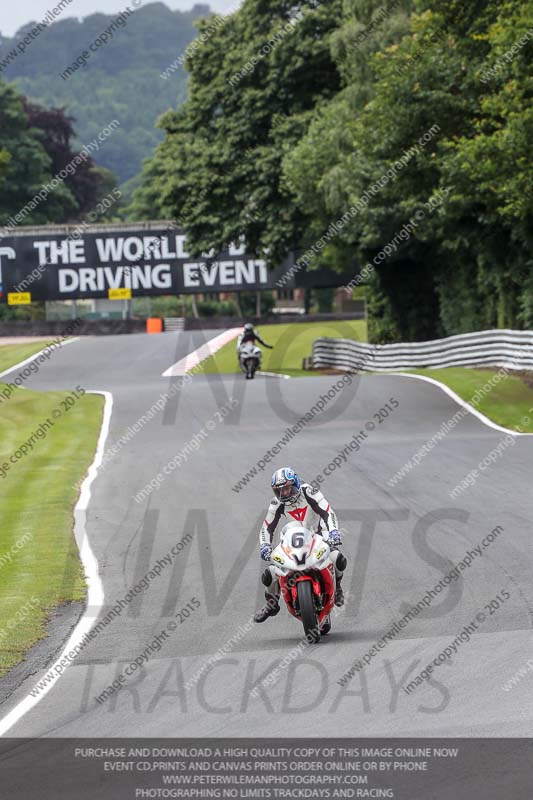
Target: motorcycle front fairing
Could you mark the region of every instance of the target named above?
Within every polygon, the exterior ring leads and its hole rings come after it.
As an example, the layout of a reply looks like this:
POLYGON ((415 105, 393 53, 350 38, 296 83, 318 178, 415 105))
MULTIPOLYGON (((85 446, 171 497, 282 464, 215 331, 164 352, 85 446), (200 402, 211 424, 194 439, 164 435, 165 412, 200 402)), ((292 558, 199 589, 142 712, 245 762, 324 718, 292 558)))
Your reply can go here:
POLYGON ((261 363, 262 351, 252 343, 249 342, 242 345, 239 349, 239 362, 241 369, 246 375, 248 377, 253 377, 256 371, 260 369, 261 363))
POLYGON ((240 346, 238 350, 240 358, 244 360, 246 358, 256 358, 261 360, 262 356, 262 352, 260 348, 253 344, 249 343, 245 343, 240 346))
POLYGON ((299 617, 297 583, 306 579, 312 583, 313 594, 317 601, 317 610, 320 623, 331 613, 334 605, 335 587, 335 572, 331 557, 331 551, 327 543, 320 534, 314 534, 301 526, 288 525, 282 532, 280 542, 272 554, 272 560, 280 585, 281 593, 289 611, 295 617, 299 617))

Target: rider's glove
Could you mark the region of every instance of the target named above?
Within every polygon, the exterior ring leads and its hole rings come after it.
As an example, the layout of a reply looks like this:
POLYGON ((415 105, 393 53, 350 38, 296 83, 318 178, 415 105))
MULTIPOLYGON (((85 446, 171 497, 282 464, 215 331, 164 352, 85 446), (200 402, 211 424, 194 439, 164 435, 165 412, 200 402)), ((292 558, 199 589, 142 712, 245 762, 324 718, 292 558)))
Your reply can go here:
POLYGON ((268 544, 265 543, 261 545, 260 550, 260 554, 261 558, 265 561, 271 561, 272 547, 268 544))
POLYGON ((339 547, 342 543, 340 532, 336 530, 329 531, 328 541, 329 547, 339 547))

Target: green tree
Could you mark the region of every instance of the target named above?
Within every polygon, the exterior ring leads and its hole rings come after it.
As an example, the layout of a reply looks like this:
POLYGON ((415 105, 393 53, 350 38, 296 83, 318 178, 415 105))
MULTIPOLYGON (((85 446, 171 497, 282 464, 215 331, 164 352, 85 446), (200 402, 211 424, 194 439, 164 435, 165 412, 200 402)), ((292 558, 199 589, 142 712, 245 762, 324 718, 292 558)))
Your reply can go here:
POLYGON ((161 118, 166 137, 147 166, 130 212, 138 216, 173 217, 186 228, 195 256, 219 249, 243 236, 251 249, 266 253, 274 264, 290 249, 313 249, 315 265, 362 271, 367 291, 371 337, 376 341, 421 339, 496 326, 531 326, 533 322, 533 210, 532 5, 521 0, 361 0, 326 3, 246 0, 241 8, 189 57, 190 95, 186 106, 161 118))
MULTIPOLYGON (((304 2, 246 0, 239 11, 234 14, 187 59, 187 68, 190 74, 188 103, 177 112, 169 112, 160 121, 166 135, 153 160, 146 168, 144 186, 136 196, 133 210, 138 215, 171 216, 181 222, 188 233, 191 249, 195 255, 212 249, 217 253, 226 244, 244 237, 251 250, 268 254, 271 262, 276 262, 304 239, 308 219, 300 208, 289 185, 281 176, 282 157, 303 137, 318 104, 335 95, 340 85, 340 77, 331 55, 329 41, 341 12, 342 0, 332 0, 327 4, 311 0, 304 2)), ((200 23, 200 36, 209 27, 209 21, 200 23)))
MULTIPOLYGON (((72 148, 72 141, 75 135, 73 118, 67 116, 64 109, 48 108, 30 102, 24 97, 23 105, 30 127, 39 129, 41 141, 51 161, 50 170, 56 176, 74 160, 76 154, 72 148)), ((117 186, 113 176, 108 170, 97 166, 91 158, 87 158, 65 177, 65 186, 69 189, 76 201, 76 219, 80 219, 86 214, 94 209, 99 200, 117 186)), ((74 221, 72 216, 62 221, 74 221)))
MULTIPOLYGON (((137 7, 129 16, 122 16, 123 24, 115 22, 113 38, 95 52, 89 47, 120 15, 94 13, 81 20, 74 18, 61 18, 49 25, 31 44, 26 53, 20 54, 5 67, 3 75, 7 80, 15 82, 19 90, 34 101, 49 107, 64 107, 69 115, 75 118, 78 138, 77 145, 89 143, 115 118, 122 124, 105 142, 95 157, 98 164, 108 169, 122 181, 127 181, 139 173, 143 162, 162 139, 162 134, 155 126, 156 119, 169 108, 174 108, 186 100, 187 80, 181 60, 188 46, 195 36, 195 21, 209 13, 209 6, 198 4, 190 11, 171 11, 164 3, 156 2, 137 7), (63 79, 61 75, 72 66, 84 51, 91 52, 88 61, 63 79)), ((18 31, 12 39, 1 37, 0 42, 0 62, 5 59, 34 24, 30 23, 18 31)))
MULTIPOLYGON (((53 177, 51 170, 51 159, 44 146, 38 129, 31 127, 27 114, 24 109, 23 99, 14 88, 0 82, 0 224, 5 225, 8 219, 22 211, 53 177)), ((64 183, 60 183, 47 197, 25 213, 21 220, 21 224, 42 224, 55 221, 61 221, 77 208, 75 199, 64 183)))
POLYGON ((283 168, 320 229, 365 197, 365 201, 331 246, 339 257, 351 247, 362 263, 371 263, 369 287, 370 332, 374 339, 421 338, 487 327, 531 324, 531 190, 532 181, 531 39, 509 59, 503 57, 532 26, 531 7, 519 1, 477 0, 466 5, 452 0, 419 0, 411 8, 397 5, 380 26, 378 35, 366 36, 356 50, 349 45, 378 13, 378 5, 360 0, 347 0, 345 16, 335 39, 336 53, 345 84, 341 93, 323 109, 300 144, 286 157, 283 168), (392 178, 382 182, 383 176, 403 153, 411 154, 406 165, 392 178), (407 222, 421 216, 412 234, 400 241, 397 236, 407 222), (417 147, 424 133, 433 129, 437 133, 426 143, 417 147), (383 261, 381 250, 394 240, 395 246, 383 261), (496 64, 500 66, 487 81, 487 71, 496 64), (435 203, 435 210, 428 212, 425 204, 435 203), (381 181, 380 191, 367 193, 381 181))
POLYGON ((469 258, 470 270, 463 269, 451 282, 443 279, 440 284, 443 313, 450 329, 461 328, 461 317, 454 299, 455 282, 469 278, 470 297, 478 297, 480 301, 478 316, 482 324, 502 327, 533 326, 533 260, 531 256, 533 245, 533 78, 531 69, 533 50, 531 35, 533 28, 533 8, 529 2, 506 2, 497 4, 497 13, 489 17, 490 25, 479 34, 479 49, 484 51, 485 58, 472 61, 470 71, 476 81, 477 105, 473 121, 473 135, 462 134, 449 142, 442 167, 443 181, 454 185, 455 191, 445 220, 439 233, 449 253, 461 252, 469 258), (461 234, 466 219, 477 235, 465 240, 461 234))

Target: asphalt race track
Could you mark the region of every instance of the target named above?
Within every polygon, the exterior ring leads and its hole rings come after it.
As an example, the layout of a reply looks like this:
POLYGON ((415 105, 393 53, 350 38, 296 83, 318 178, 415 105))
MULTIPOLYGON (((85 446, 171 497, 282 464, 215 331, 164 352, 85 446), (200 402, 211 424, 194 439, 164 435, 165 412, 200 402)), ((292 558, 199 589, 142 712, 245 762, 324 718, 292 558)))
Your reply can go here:
MULTIPOLYGON (((533 725, 532 672, 506 692, 502 687, 531 657, 533 610, 533 438, 517 437, 471 487, 452 500, 449 493, 506 437, 469 414, 400 482, 394 487, 386 483, 459 407, 438 387, 402 376, 363 376, 339 391, 335 399, 238 493, 231 489, 339 377, 335 376, 282 380, 260 376, 253 382, 238 376, 196 377, 173 396, 163 411, 122 447, 94 481, 86 531, 98 561, 108 610, 188 533, 187 543, 176 558, 83 651, 44 698, 9 731, 8 736, 200 736, 529 736, 533 725), (318 645, 301 648, 302 628, 285 610, 261 626, 249 622, 261 598, 257 533, 270 497, 270 474, 276 466, 291 465, 308 481, 321 472, 370 421, 374 425, 353 454, 321 484, 345 528, 344 551, 350 563, 344 582, 347 604, 334 615, 332 633, 318 645), (499 525, 501 529, 489 547, 419 615, 343 687, 337 681, 400 617, 499 525), (402 689, 476 618, 480 629, 409 695, 402 689), (170 625, 174 626, 147 664, 105 702, 94 700, 170 625), (133 499, 202 429, 209 432, 181 465, 140 503, 133 499), (400 405, 381 422, 374 416, 393 397, 400 405), (218 408, 225 408, 233 396, 233 410, 220 422, 218 408), (271 684, 267 676, 279 668, 271 684)), ((112 392, 114 401, 108 448, 180 379, 162 379, 162 372, 218 332, 88 338, 56 352, 27 386, 41 390, 76 387, 112 392)), ((42 670, 25 680, 0 708, 2 718, 27 695, 43 675, 42 670)))

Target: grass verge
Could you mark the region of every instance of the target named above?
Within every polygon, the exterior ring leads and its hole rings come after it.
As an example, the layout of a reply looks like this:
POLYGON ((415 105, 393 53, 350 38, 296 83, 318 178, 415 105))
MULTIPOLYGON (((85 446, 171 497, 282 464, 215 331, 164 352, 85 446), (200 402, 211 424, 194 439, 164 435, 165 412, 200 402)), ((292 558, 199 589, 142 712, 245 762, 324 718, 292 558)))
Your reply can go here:
POLYGON ((0 372, 3 372, 9 368, 21 362, 44 349, 48 343, 47 341, 41 341, 39 342, 31 342, 24 344, 0 345, 0 372))
MULTIPOLYGON (((346 338, 366 341, 366 322, 363 320, 302 323, 292 323, 260 326, 258 330, 262 338, 269 344, 273 345, 273 350, 263 349, 262 371, 281 373, 296 377, 305 376, 316 376, 317 372, 302 370, 303 357, 311 356, 313 341, 319 337, 346 338)), ((227 373, 239 372, 236 354, 236 340, 224 346, 218 353, 203 362, 202 369, 198 369, 198 374, 227 373)))
MULTIPOLYGON (((28 650, 45 635, 47 621, 54 608, 65 602, 83 600, 86 592, 85 581, 73 533, 73 508, 78 498, 80 485, 93 459, 101 425, 104 401, 100 395, 86 395, 77 399, 70 408, 66 402, 69 392, 38 392, 16 389, 9 399, 0 403, 0 477, 0 517, 0 676, 21 661, 28 650), (27 455, 16 458, 14 453, 40 429, 27 455), (53 423, 44 431, 48 419, 53 423)), ((0 392, 6 385, 0 384, 0 392)))
MULTIPOLYGON (((474 407, 493 421, 498 424, 512 430, 533 433, 533 390, 520 378, 508 373, 506 377, 494 386, 474 407), (529 422, 524 421, 529 418, 529 422)), ((414 374, 430 377, 443 383, 457 393, 461 398, 470 403, 476 392, 487 384, 492 377, 497 374, 498 369, 476 369, 457 367, 452 368, 409 370, 414 374)))

